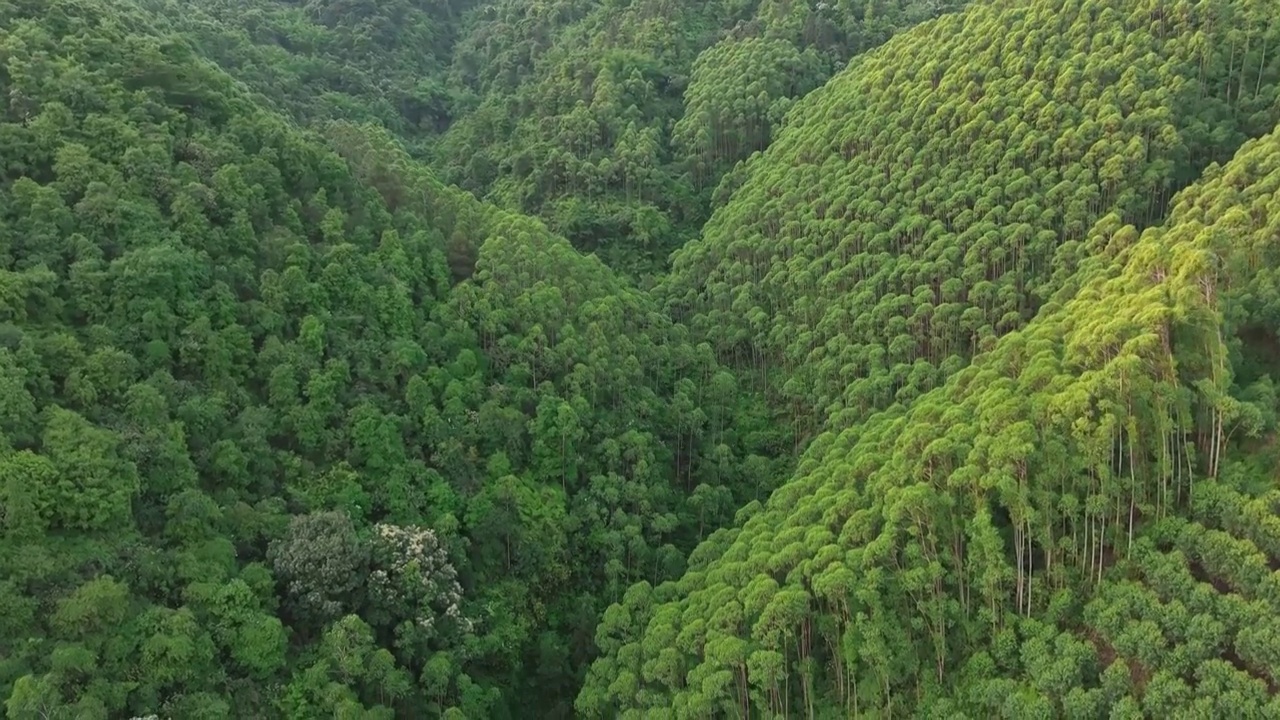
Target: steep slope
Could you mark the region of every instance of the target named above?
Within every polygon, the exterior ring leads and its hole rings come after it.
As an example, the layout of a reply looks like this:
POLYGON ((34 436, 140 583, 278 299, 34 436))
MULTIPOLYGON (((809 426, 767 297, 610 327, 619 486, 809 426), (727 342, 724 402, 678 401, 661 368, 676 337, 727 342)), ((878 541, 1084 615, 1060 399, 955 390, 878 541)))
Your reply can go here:
POLYGON ((432 157, 445 179, 514 210, 540 215, 582 249, 597 251, 616 269, 636 273, 662 267, 671 250, 694 233, 705 217, 705 201, 721 172, 769 139, 772 123, 788 102, 816 85, 853 54, 878 44, 898 30, 945 11, 959 0, 845 0, 815 4, 782 0, 722 0, 693 4, 653 0, 561 0, 533 3, 509 0, 450 0, 446 2, 337 0, 139 0, 256 93, 256 101, 282 110, 306 124, 327 120, 374 121, 394 132, 418 158, 432 157), (714 105, 701 102, 685 111, 685 89, 733 72, 714 105), (713 58, 732 57, 732 65, 689 77, 698 56, 720 40, 713 58), (724 141, 710 156, 700 142, 700 134, 740 130, 744 136, 724 141), (788 82, 758 83, 741 72, 791 73, 799 64, 805 71, 788 82), (673 125, 683 117, 688 141, 673 142, 673 125))
POLYGON ((423 141, 448 127, 453 118, 453 98, 445 79, 466 10, 477 4, 471 0, 424 2, 409 0, 139 0, 139 5, 193 42, 197 49, 254 90, 257 103, 281 110, 304 123, 338 119, 379 122, 421 152, 423 141))
POLYGON ((1276 118, 1277 32, 1266 5, 1253 2, 1096 2, 1045 0, 1037 2, 984 2, 897 36, 797 104, 770 150, 735 173, 736 193, 707 223, 700 238, 676 252, 665 292, 675 316, 712 344, 720 358, 750 372, 792 421, 798 441, 811 436, 831 417, 839 428, 897 401, 910 401, 936 386, 1000 336, 1022 326, 1092 249, 1084 241, 1092 223, 1111 212, 1141 227, 1160 218, 1168 198, 1210 161, 1226 159, 1244 138, 1267 132, 1276 118))
POLYGON ((736 529, 721 531, 692 555, 689 572, 677 583, 636 586, 606 614, 596 637, 603 651, 576 706, 585 717, 786 714, 836 718, 862 712, 887 717, 1125 717, 1260 716, 1280 710, 1274 682, 1276 575, 1274 464, 1232 469, 1250 482, 1215 483, 1240 440, 1275 430, 1275 325, 1280 133, 1247 143, 1226 167, 1211 166, 1201 181, 1178 194, 1169 222, 1143 233, 1109 215, 1083 237, 1092 254, 1025 328, 1007 334, 942 386, 850 429, 816 440, 794 478, 736 529))
POLYGON ((353 717, 563 716, 589 657, 598 611, 633 583, 679 576, 687 551, 742 503, 773 489, 771 432, 734 383, 653 301, 531 219, 501 211, 430 179, 383 131, 343 123, 313 134, 266 110, 183 38, 156 30, 155 17, 119 0, 0 1, 0 471, 0 689, 10 717, 308 717, 338 713, 353 717))
POLYGON ((1271 569, 1277 562, 1277 488, 1257 497, 1212 480, 1198 481, 1192 510, 1199 522, 1173 516, 1137 538, 1115 571, 1100 583, 1084 606, 1069 593, 1060 593, 1047 620, 1027 620, 1006 631, 1005 643, 966 662, 964 687, 934 708, 934 713, 967 711, 970 716, 1183 718, 1202 717, 1275 717, 1280 711, 1280 685, 1276 681, 1275 653, 1280 652, 1280 638, 1274 630, 1280 580, 1271 569))
POLYGON ((483 238, 470 280, 456 287, 435 317, 445 337, 456 334, 473 338, 485 365, 486 388, 435 385, 444 409, 425 419, 439 470, 476 493, 465 511, 485 526, 471 538, 475 568, 484 568, 484 601, 492 608, 509 608, 523 632, 534 632, 528 618, 545 616, 536 655, 522 657, 529 674, 509 682, 512 702, 546 696, 562 702, 595 652, 590 636, 600 612, 638 578, 679 576, 689 550, 710 530, 728 524, 736 507, 767 495, 783 472, 781 434, 766 424, 767 415, 752 396, 738 393, 735 379, 716 365, 707 347, 689 344, 686 331, 657 310, 654 300, 622 282, 595 258, 583 257, 535 220, 504 212, 441 185, 378 134, 340 127, 330 134, 335 147, 386 197, 420 204, 447 236, 483 238), (508 477, 508 461, 524 471, 508 477))
POLYGON ((500 0, 477 10, 457 51, 452 75, 462 111, 440 145, 437 162, 445 179, 500 205, 543 217, 578 248, 599 253, 613 268, 643 274, 664 266, 668 254, 695 233, 706 217, 706 203, 722 171, 769 141, 774 119, 788 101, 812 88, 854 54, 881 43, 899 29, 936 15, 959 3, 910 0, 816 3, 783 0, 718 0, 711 2, 557 0, 544 3, 500 0), (794 75, 774 80, 746 75, 759 71, 794 75))
POLYGON ((717 182, 727 169, 743 158, 768 146, 774 130, 795 98, 801 97, 821 83, 827 75, 815 56, 801 53, 793 44, 778 38, 747 37, 725 39, 700 54, 693 66, 689 83, 684 93, 685 113, 673 129, 673 141, 684 156, 690 159, 690 171, 696 188, 717 182))

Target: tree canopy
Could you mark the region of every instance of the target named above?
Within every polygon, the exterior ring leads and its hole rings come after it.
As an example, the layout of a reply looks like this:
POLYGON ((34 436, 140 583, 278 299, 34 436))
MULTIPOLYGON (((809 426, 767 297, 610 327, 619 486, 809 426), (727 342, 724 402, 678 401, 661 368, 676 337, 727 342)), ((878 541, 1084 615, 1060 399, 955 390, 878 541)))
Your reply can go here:
POLYGON ((304 715, 337 706, 378 716, 422 707, 496 718, 533 698, 552 715, 572 697, 599 611, 634 581, 674 578, 705 529, 728 523, 736 506, 771 491, 778 463, 765 413, 654 301, 532 220, 507 213, 437 183, 382 129, 340 122, 305 132, 260 107, 223 72, 142 12, 95 1, 1 4, 5 146, 0 193, 0 376, 5 387, 0 438, 4 507, 5 604, 25 621, 4 637, 3 684, 15 718, 36 711, 86 717, 162 711, 173 716, 304 715))
POLYGON ((548 0, 212 0, 0 0, 0 698, 5 718, 411 718, 1280 717, 1280 491, 1276 477, 1280 303, 1280 27, 1261 0, 826 0, 548 0))
MULTIPOLYGON (((584 718, 660 713, 769 716, 822 708, 825 714, 881 713, 887 716, 1116 717, 1268 716, 1280 709, 1274 674, 1277 535, 1274 472, 1258 486, 1246 461, 1229 459, 1229 449, 1275 430, 1276 396, 1271 376, 1255 372, 1259 353, 1274 364, 1274 275, 1280 133, 1246 143, 1234 159, 1177 195, 1169 221, 1142 233, 1113 214, 1096 223, 1084 240, 1095 251, 1025 328, 1010 332, 936 390, 813 443, 794 476, 735 528, 722 530, 696 550, 679 581, 638 585, 606 613, 596 635, 602 651, 576 704, 584 718)), ((1274 450, 1257 457, 1273 468, 1274 450)))
POLYGON ((1026 324, 1086 255, 1088 228, 1110 212, 1140 228, 1159 221, 1172 194, 1210 162, 1226 160, 1242 140, 1268 131, 1275 119, 1276 54, 1263 49, 1278 39, 1262 6, 1235 2, 1180 4, 1178 13, 1165 3, 1047 2, 1026 4, 985 3, 921 26, 856 59, 851 67, 797 105, 770 151, 751 161, 731 201, 716 211, 698 238, 677 251, 665 291, 674 314, 727 363, 751 372, 787 414, 800 436, 811 436, 833 415, 840 427, 896 402, 908 402, 938 385, 999 337, 1026 324))

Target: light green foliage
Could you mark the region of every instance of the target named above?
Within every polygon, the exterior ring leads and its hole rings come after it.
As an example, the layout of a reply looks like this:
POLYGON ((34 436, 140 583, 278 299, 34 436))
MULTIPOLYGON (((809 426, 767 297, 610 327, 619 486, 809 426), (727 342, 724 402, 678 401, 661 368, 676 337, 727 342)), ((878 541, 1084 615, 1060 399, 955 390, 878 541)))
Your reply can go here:
POLYGON ((595 663, 576 707, 588 717, 661 706, 784 714, 816 706, 896 715, 1043 716, 1111 712, 1126 716, 1220 716, 1233 703, 1258 717, 1274 700, 1274 635, 1267 620, 1280 598, 1275 571, 1274 491, 1256 498, 1229 488, 1244 471, 1223 461, 1235 437, 1273 431, 1274 398, 1254 389, 1268 380, 1235 375, 1251 343, 1267 342, 1272 278, 1279 133, 1246 144, 1228 165, 1209 167, 1203 180, 1177 195, 1168 221, 1142 234, 1109 214, 1084 239, 1093 252, 1028 326, 1009 333, 935 391, 814 442, 792 481, 777 489, 764 508, 699 557, 682 579, 651 591, 664 600, 621 614, 611 607, 601 627, 603 657, 595 663))
POLYGON ((938 385, 999 337, 1024 326, 1092 249, 1086 243, 1090 227, 1110 212, 1140 228, 1161 218, 1170 196, 1212 160, 1225 160, 1244 138, 1267 132, 1273 124, 1277 55, 1260 49, 1278 41, 1259 6, 1249 3, 1130 3, 1040 2, 1015 4, 985 3, 921 26, 852 61, 850 68, 797 104, 770 151, 750 162, 730 202, 716 211, 699 238, 677 251, 665 289, 674 313, 725 360, 751 372, 801 438, 812 437, 832 417, 838 429, 896 402, 910 402, 938 385))
POLYGON ((793 100, 812 89, 822 77, 819 57, 813 52, 802 53, 791 43, 781 39, 748 37, 726 39, 701 54, 693 67, 689 86, 685 93, 686 112, 674 129, 675 142, 691 160, 695 183, 718 179, 725 167, 767 147, 773 130, 781 121, 793 100))

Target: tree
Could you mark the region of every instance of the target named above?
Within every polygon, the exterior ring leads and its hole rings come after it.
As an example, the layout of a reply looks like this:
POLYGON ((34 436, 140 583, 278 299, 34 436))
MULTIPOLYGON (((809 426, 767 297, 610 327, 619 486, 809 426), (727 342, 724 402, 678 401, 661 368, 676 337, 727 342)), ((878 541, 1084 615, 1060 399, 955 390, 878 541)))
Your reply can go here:
POLYGON ((347 609, 354 607, 368 576, 369 551, 367 545, 359 539, 350 517, 337 511, 311 513, 292 518, 285 536, 273 543, 268 554, 274 573, 284 585, 288 596, 300 619, 313 627, 340 616, 347 609))

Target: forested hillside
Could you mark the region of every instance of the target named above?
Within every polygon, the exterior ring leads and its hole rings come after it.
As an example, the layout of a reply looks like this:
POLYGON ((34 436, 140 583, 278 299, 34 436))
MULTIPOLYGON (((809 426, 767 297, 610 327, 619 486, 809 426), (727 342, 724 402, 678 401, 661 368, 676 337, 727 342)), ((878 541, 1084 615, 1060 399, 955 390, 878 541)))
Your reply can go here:
POLYGON ((914 0, 815 3, 786 0, 751 0, 595 2, 560 0, 546 4, 501 0, 476 11, 476 22, 457 52, 452 74, 467 108, 442 141, 437 163, 446 179, 506 206, 543 217, 582 250, 598 252, 618 269, 643 273, 661 265, 671 251, 698 232, 719 177, 736 162, 765 147, 792 101, 821 83, 848 58, 882 42, 894 32, 961 3, 914 0))
POLYGON ((689 572, 677 583, 636 586, 606 614, 596 636, 603 652, 577 704, 584 717, 607 717, 620 708, 683 716, 800 714, 950 717, 1276 717, 1279 581, 1275 449, 1253 446, 1254 462, 1232 460, 1231 448, 1275 429, 1275 336, 1280 133, 1247 144, 1234 160, 1179 195, 1169 222, 1143 233, 1108 218, 1086 236, 1095 252, 1037 318, 916 402, 815 442, 793 479, 738 528, 720 532, 691 556, 689 572))
POLYGON ((106 2, 28 0, 0 4, 4 148, 0 205, 0 379, 0 474, 4 512, 0 677, 10 717, 106 717, 157 712, 169 717, 307 717, 364 707, 372 717, 459 709, 469 717, 502 717, 520 703, 561 715, 576 688, 599 612, 633 582, 677 578, 687 553, 706 531, 730 521, 735 508, 772 490, 777 445, 761 408, 646 296, 533 221, 484 205, 429 178, 381 131, 339 124, 312 135, 263 110, 179 38, 156 34, 144 14, 106 2))
POLYGON ((805 437, 834 415, 841 427, 895 402, 908 402, 935 387, 1001 335, 1023 326, 1090 252, 1086 232, 1109 213, 1140 228, 1160 218, 1171 195, 1210 161, 1227 159, 1244 138, 1267 132, 1275 120, 1277 56, 1265 48, 1277 40, 1267 4, 1207 2, 1169 7, 1100 3, 983 4, 918 28, 868 56, 803 101, 773 148, 749 166, 744 184, 710 220, 700 238, 678 251, 666 290, 675 316, 712 344, 721 360, 750 371, 805 437))
POLYGON ((540 216, 581 250, 598 252, 615 270, 638 275, 663 267, 670 251, 698 232, 719 177, 737 161, 766 146, 790 103, 822 82, 847 59, 909 26, 960 4, 958 0, 844 0, 814 4, 784 0, 714 0, 710 2, 567 0, 530 3, 525 0, 353 2, 333 0, 140 0, 271 104, 306 122, 321 119, 374 120, 399 135, 419 157, 432 160, 443 179, 504 207, 540 216))
POLYGON ((1262 0, 932 0, 550 0, 0 0, 0 691, 6 718, 847 718, 1280 718, 1280 455, 1275 446, 1280 308, 1280 23, 1262 0))
POLYGON ((256 101, 309 123, 325 120, 375 121, 414 145, 449 127, 455 109, 446 78, 467 11, 478 4, 470 0, 232 0, 137 0, 152 21, 183 35, 205 56, 212 59, 254 91, 256 101))

